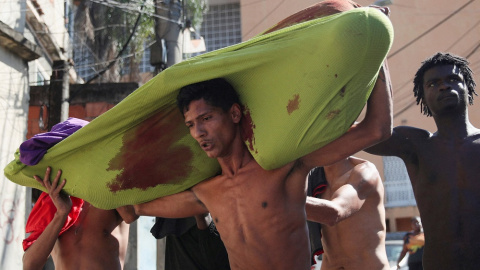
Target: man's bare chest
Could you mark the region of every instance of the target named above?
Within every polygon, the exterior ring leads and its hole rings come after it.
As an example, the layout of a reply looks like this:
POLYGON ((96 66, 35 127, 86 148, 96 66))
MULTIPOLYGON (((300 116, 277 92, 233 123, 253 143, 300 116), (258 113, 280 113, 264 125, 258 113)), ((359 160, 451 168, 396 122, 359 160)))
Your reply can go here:
POLYGON ((480 166, 477 166, 477 161, 480 157, 480 142, 464 140, 459 142, 435 140, 417 144, 415 151, 415 158, 406 161, 407 169, 417 171, 409 171, 410 173, 414 172, 421 179, 432 181, 445 179, 456 180, 466 179, 474 177, 480 173, 480 166))

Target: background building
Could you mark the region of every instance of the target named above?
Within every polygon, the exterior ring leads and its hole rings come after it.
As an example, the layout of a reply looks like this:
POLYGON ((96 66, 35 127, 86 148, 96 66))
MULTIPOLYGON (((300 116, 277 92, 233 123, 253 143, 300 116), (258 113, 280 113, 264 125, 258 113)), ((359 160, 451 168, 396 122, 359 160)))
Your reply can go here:
MULTIPOLYGON (((9 1, 1 0, 0 5, 0 103, 0 165, 2 169, 13 159, 12 155, 18 147, 26 138, 28 127, 28 115, 29 89, 31 84, 44 84, 52 72, 52 66, 55 61, 66 59, 62 52, 66 33, 64 25, 64 2, 56 0, 42 2, 40 6, 38 1, 9 1)), ((30 189, 12 183, 1 174, 0 181, 0 269, 22 269, 21 262, 23 253, 22 244, 26 218, 31 208, 31 202, 30 189)))
MULTIPOLYGON (((154 47, 153 37, 144 41, 142 50, 129 51, 119 58, 119 66, 105 75, 99 75, 104 67, 117 56, 112 51, 102 59, 96 58, 96 51, 86 45, 89 41, 73 34, 82 32, 74 31, 73 20, 78 8, 90 8, 93 3, 114 5, 134 18, 138 13, 131 12, 131 7, 117 1, 77 0, 71 6, 70 1, 58 0, 0 0, 0 79, 2 83, 0 87, 0 164, 3 169, 12 158, 12 153, 26 138, 45 131, 46 105, 38 102, 38 98, 29 104, 31 86, 49 85, 55 61, 63 61, 70 58, 74 59, 73 69, 63 69, 68 71, 70 83, 83 83, 98 75, 96 82, 130 82, 141 84, 154 76, 157 71, 150 61, 163 53, 161 47, 154 47), (137 53, 137 62, 132 60, 137 53)), ((409 125, 435 131, 434 119, 422 115, 413 95, 413 76, 423 60, 438 51, 447 51, 469 58, 478 84, 480 68, 480 18, 480 1, 470 0, 449 1, 445 0, 425 0, 421 1, 401 0, 382 0, 374 3, 388 5, 391 10, 391 19, 395 32, 395 39, 388 58, 393 85, 394 99, 394 125, 409 125)), ((262 32, 284 18, 319 1, 313 0, 208 0, 209 8, 196 32, 204 37, 207 52, 245 41, 262 32)), ((31 206, 29 189, 11 183, 1 174, 0 182, 0 269, 19 269, 22 255, 21 245, 26 217, 31 206)), ((393 157, 380 157, 361 152, 357 156, 373 161, 383 176, 386 194, 386 213, 388 232, 410 230, 410 217, 419 214, 405 167, 400 159, 393 157)), ((92 119, 115 105, 119 100, 89 100, 80 95, 81 102, 71 104, 70 116, 92 119)), ((145 233, 132 240, 133 253, 129 253, 129 263, 125 269, 141 269, 141 262, 149 259, 136 256, 142 251, 135 248, 138 243, 152 239, 149 234, 151 220, 131 227, 145 233)), ((470 120, 476 126, 480 126, 480 104, 470 107, 470 120)), ((112 29, 121 25, 128 32, 132 25, 108 24, 102 22, 100 27, 90 29, 112 29)), ((157 269, 163 269, 161 254, 162 242, 157 240, 158 250, 157 269)), ((363 6, 373 5, 374 1, 356 0, 363 6)), ((156 14, 144 13, 150 17, 156 14)), ((41 94, 43 90, 35 91, 41 94)))

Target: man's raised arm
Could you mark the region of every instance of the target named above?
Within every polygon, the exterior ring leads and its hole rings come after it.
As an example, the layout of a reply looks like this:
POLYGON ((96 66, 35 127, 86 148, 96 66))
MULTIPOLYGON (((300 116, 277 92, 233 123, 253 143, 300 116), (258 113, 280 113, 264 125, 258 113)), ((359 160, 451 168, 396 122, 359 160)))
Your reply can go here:
POLYGON ((59 234, 63 227, 72 206, 72 202, 68 195, 61 192, 66 182, 65 180, 60 181, 61 171, 58 172, 52 183, 50 183, 50 175, 51 169, 49 166, 46 171, 45 176, 42 180, 38 175, 33 177, 45 187, 52 201, 56 208, 56 212, 50 223, 46 226, 44 230, 31 246, 26 249, 23 258, 23 269, 25 270, 42 269, 51 253, 58 238, 59 234))

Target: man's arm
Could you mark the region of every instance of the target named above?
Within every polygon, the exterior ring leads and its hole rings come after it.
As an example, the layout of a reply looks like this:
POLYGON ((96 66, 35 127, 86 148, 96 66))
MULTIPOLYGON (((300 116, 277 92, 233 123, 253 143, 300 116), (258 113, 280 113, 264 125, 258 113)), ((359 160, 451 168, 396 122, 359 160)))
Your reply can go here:
POLYGON ((131 205, 126 205, 128 206, 124 206, 117 208, 116 209, 116 210, 120 216, 127 224, 131 224, 133 222, 138 219, 139 216, 135 213, 135 210, 133 206, 131 205))
POLYGON ((378 76, 377 80, 367 103, 367 109, 365 117, 360 123, 354 125, 344 134, 332 142, 321 148, 309 154, 302 158, 303 163, 309 168, 313 168, 319 166, 323 166, 332 164, 375 144, 380 142, 390 137, 392 132, 392 93, 389 73, 386 61, 378 76))
POLYGON ((402 158, 405 162, 412 158, 416 155, 416 149, 415 144, 424 144, 432 134, 429 131, 413 127, 405 126, 398 126, 393 129, 392 136, 386 140, 365 149, 364 151, 374 155, 387 156, 396 156, 402 158))
POLYGON ((72 204, 71 199, 65 194, 61 192, 66 182, 66 179, 59 183, 61 171, 58 172, 53 182, 50 184, 50 176, 51 168, 48 167, 43 180, 37 176, 33 177, 42 184, 46 188, 48 193, 57 209, 53 219, 38 238, 25 252, 23 258, 23 269, 42 269, 54 247, 60 232, 70 211, 72 204))
POLYGON ((163 197, 144 203, 133 206, 137 215, 144 216, 151 216, 169 218, 184 218, 198 215, 208 213, 208 209, 204 205, 196 196, 192 190, 188 190, 179 193, 163 197))
POLYGON ((408 249, 406 243, 406 239, 409 237, 405 235, 404 240, 403 248, 397 260, 397 269, 400 269, 400 263, 403 259, 408 251, 408 249))
POLYGON ((348 182, 335 191, 330 201, 309 196, 307 197, 306 206, 307 220, 333 226, 339 222, 353 215, 359 211, 363 205, 366 199, 376 188, 380 180, 378 172, 373 164, 369 162, 364 162, 354 167, 350 175, 348 182))
POLYGON ((197 228, 200 230, 206 230, 209 226, 211 224, 212 220, 211 216, 207 213, 208 214, 204 214, 196 215, 195 218, 197 224, 197 228))

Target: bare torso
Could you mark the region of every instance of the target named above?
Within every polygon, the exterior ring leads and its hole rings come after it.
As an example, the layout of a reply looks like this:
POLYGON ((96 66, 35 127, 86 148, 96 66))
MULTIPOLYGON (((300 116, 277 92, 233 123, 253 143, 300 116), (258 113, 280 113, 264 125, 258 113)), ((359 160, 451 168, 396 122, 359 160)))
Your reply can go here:
MULTIPOLYGON (((360 181, 371 181, 370 185, 373 185, 373 189, 368 194, 360 210, 351 216, 339 222, 333 226, 322 225, 322 244, 325 252, 322 261, 322 270, 337 269, 347 269, 352 270, 357 269, 372 270, 389 269, 384 243, 385 243, 385 211, 383 202, 384 196, 384 191, 382 183, 374 166, 376 178, 360 181)), ((356 165, 359 170, 369 170, 368 166, 373 166, 373 165, 354 158, 350 158, 345 160, 347 172, 334 181, 330 181, 325 193, 322 194, 322 199, 331 200, 334 194, 340 187, 350 184, 354 186, 362 185, 359 182, 361 177, 350 177, 356 172, 352 170, 356 165)))
POLYGON ((192 189, 200 201, 205 204, 212 216, 228 252, 231 269, 243 269, 247 270, 266 269, 304 270, 310 268, 308 233, 305 210, 306 192, 305 194, 306 170, 294 170, 295 166, 291 164, 276 170, 264 171, 256 162, 252 160, 231 178, 221 175, 197 185, 192 189))
POLYGON ((76 269, 102 270, 107 269, 122 269, 128 241, 128 226, 115 210, 103 210, 96 208, 85 202, 79 217, 75 224, 58 238, 57 242, 52 252, 52 256, 56 269, 60 270, 65 269, 71 270, 76 269))
POLYGON ((423 263, 425 269, 476 269, 480 263, 480 213, 480 167, 478 163, 480 156, 480 135, 478 131, 464 139, 454 140, 442 139, 436 136, 419 135, 412 132, 411 140, 412 150, 410 154, 402 157, 406 164, 421 216, 425 234, 425 245, 423 263))

